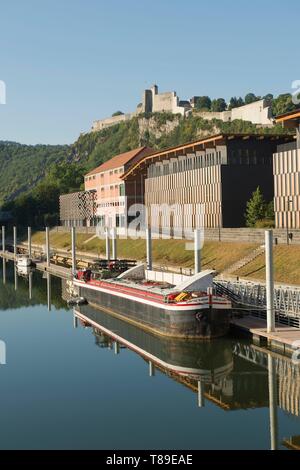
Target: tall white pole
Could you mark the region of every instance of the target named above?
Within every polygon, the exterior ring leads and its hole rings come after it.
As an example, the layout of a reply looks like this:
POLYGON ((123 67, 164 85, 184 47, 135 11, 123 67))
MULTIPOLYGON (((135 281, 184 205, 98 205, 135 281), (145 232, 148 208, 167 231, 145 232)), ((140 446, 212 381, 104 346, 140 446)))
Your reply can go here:
POLYGON ((151 377, 155 376, 155 366, 152 361, 149 361, 149 376, 151 377))
POLYGON ((152 238, 151 229, 149 226, 146 230, 146 252, 147 266, 147 270, 152 270, 152 238))
POLYGON ((265 253, 266 275, 266 287, 267 309, 267 332, 270 333, 275 331, 275 326, 274 303, 274 287, 273 264, 273 231, 268 229, 265 233, 265 253))
POLYGON ((51 311, 51 275, 48 271, 47 273, 47 301, 48 311, 51 311))
POLYGON ((194 273, 196 274, 200 272, 201 270, 201 232, 199 229, 195 229, 194 234, 194 273))
POLYGON ((75 227, 71 227, 71 241, 72 259, 72 271, 75 275, 76 271, 76 229, 75 227))
POLYGON ((117 258, 117 230, 118 229, 114 228, 112 230, 112 259, 116 260, 117 258))
POLYGON ((14 270, 14 275, 15 287, 15 291, 17 291, 18 287, 18 278, 17 267, 15 263, 14 270))
POLYGON ((114 352, 117 356, 120 352, 120 346, 118 342, 116 340, 114 343, 114 352))
POLYGON ((5 226, 2 226, 2 251, 4 254, 5 250, 5 226))
POLYGON ((32 283, 33 273, 31 272, 30 271, 28 279, 29 283, 29 298, 31 301, 32 297, 32 283))
POLYGON ((106 258, 109 263, 110 260, 110 230, 108 226, 106 229, 106 258))
POLYGON ((31 227, 28 227, 28 255, 30 259, 32 256, 32 250, 31 235, 31 227))
POLYGON ((198 407, 200 407, 201 408, 205 406, 205 398, 204 393, 205 389, 204 388, 204 384, 202 380, 198 381, 198 407))
POLYGON ((14 252, 14 256, 16 260, 17 257, 17 228, 15 225, 13 228, 13 238, 14 252))
POLYGON ((2 259, 3 267, 3 283, 5 286, 6 282, 6 259, 4 258, 2 259))
POLYGON ((46 227, 46 250, 47 266, 49 269, 50 265, 50 232, 49 227, 46 227))
POLYGON ((268 374, 269 396, 269 408, 270 428, 270 432, 271 450, 276 450, 278 445, 278 431, 277 408, 277 401, 278 403, 277 394, 277 384, 276 369, 275 360, 269 352, 268 357, 268 374))

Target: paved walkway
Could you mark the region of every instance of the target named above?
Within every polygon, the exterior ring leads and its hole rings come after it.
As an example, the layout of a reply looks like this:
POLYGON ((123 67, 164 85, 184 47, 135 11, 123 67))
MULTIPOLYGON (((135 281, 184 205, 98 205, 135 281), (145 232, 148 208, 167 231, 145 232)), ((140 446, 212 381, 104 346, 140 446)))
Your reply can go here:
POLYGON ((249 316, 242 318, 233 318, 230 323, 242 330, 246 331, 252 335, 265 338, 270 341, 275 341, 284 345, 292 346, 295 341, 300 341, 300 329, 280 324, 276 324, 275 332, 267 333, 266 320, 261 319, 249 316))

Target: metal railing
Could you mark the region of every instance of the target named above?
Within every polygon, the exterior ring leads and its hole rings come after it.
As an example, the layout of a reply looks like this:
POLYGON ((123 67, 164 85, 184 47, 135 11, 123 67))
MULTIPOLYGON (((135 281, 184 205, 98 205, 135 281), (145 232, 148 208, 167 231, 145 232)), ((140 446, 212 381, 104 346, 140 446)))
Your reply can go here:
MULTIPOLYGON (((233 301, 235 305, 240 306, 251 311, 251 314, 262 318, 266 318, 266 287, 261 284, 257 284, 249 282, 218 280, 215 284, 217 291, 226 295, 233 301)), ((274 290, 274 302, 275 318, 277 322, 300 328, 300 289, 291 287, 276 287, 274 290)))

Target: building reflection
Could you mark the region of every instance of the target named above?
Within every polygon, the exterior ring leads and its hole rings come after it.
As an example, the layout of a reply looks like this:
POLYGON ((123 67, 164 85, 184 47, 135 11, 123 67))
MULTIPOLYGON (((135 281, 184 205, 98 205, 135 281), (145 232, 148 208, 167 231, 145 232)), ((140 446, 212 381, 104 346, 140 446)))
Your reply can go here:
MULTIPOLYGON (((187 341, 171 338, 159 337, 102 310, 88 305, 83 305, 74 309, 74 327, 91 328, 98 348, 109 348, 115 355, 122 354, 123 349, 130 349, 147 362, 147 372, 152 378, 157 370, 195 393, 195 406, 203 407, 208 401, 227 411, 257 408, 269 408, 270 449, 276 449, 280 445, 295 449, 300 449, 300 437, 296 435, 280 439, 277 413, 279 409, 290 416, 300 417, 300 365, 294 363, 291 358, 250 343, 249 340, 227 338, 211 341, 187 341)), ((26 280, 19 276, 14 266, 3 262, 0 273, 3 277, 0 283, 0 300, 2 309, 25 305, 46 304, 50 310, 52 305, 66 308, 66 303, 61 299, 68 300, 71 286, 65 281, 45 273, 41 284, 41 273, 32 273, 26 280), (29 304, 28 298, 32 298, 29 304)))
MULTIPOLYGON (((203 407, 207 399, 225 411, 264 407, 269 409, 270 448, 274 450, 278 448, 279 444, 278 420, 277 416, 278 408, 294 416, 299 416, 300 408, 300 367, 287 357, 249 343, 248 341, 225 338, 209 342, 176 340, 172 338, 158 337, 120 319, 88 305, 74 308, 74 326, 92 327, 96 345, 102 348, 108 348, 113 349, 117 355, 122 348, 127 348, 138 354, 149 363, 149 375, 153 375, 156 369, 195 392, 197 399, 198 406, 203 407)), ((291 437, 281 444, 295 448, 300 439, 291 437)))

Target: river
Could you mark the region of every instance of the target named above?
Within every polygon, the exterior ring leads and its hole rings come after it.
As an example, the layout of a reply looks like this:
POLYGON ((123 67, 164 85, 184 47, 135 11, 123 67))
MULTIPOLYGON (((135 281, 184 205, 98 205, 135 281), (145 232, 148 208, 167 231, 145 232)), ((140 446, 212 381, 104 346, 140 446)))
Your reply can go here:
POLYGON ((36 272, 29 278, 17 276, 13 264, 0 262, 0 375, 1 391, 0 412, 1 418, 0 449, 241 449, 260 449, 300 447, 300 367, 287 358, 253 345, 251 341, 235 336, 230 336, 210 342, 173 340, 157 337, 107 314, 99 309, 84 306, 73 309, 67 306, 65 280, 36 272))

